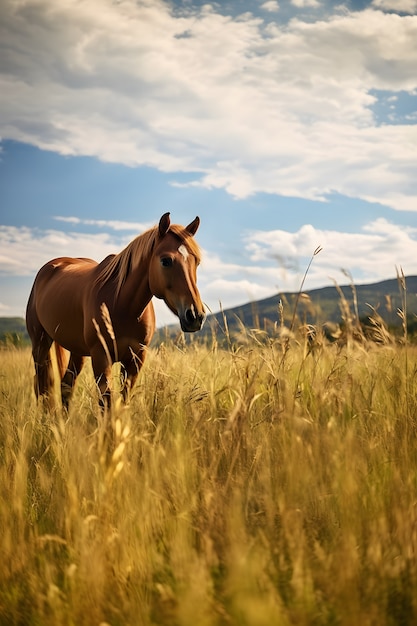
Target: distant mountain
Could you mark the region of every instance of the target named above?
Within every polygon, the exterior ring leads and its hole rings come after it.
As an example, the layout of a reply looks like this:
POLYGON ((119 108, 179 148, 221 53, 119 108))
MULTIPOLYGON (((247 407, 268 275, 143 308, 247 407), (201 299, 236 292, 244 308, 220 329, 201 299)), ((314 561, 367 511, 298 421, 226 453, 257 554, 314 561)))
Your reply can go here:
POLYGON ((282 306, 282 314, 286 323, 290 323, 294 314, 294 307, 297 306, 296 317, 303 322, 313 324, 322 324, 326 322, 338 323, 342 321, 343 316, 342 307, 347 305, 353 318, 358 316, 360 320, 365 320, 371 315, 373 307, 389 326, 401 326, 401 320, 398 314, 398 310, 403 308, 404 296, 406 300, 408 314, 417 314, 417 276, 410 276, 405 278, 406 291, 402 288, 397 279, 392 279, 370 284, 358 285, 329 286, 304 292, 300 294, 293 292, 279 292, 274 296, 251 303, 228 309, 221 313, 217 313, 208 317, 209 324, 224 326, 224 314, 226 317, 229 330, 239 326, 239 320, 245 327, 253 328, 266 329, 280 320, 280 302, 282 306))
MULTIPOLYGON (((406 291, 404 291, 396 278, 366 285, 357 285, 329 286, 303 292, 301 295, 295 292, 279 292, 271 297, 225 310, 219 313, 209 315, 203 330, 196 334, 196 337, 206 336, 216 329, 224 329, 224 318, 226 318, 229 331, 234 334, 242 324, 249 328, 256 328, 267 330, 280 322, 280 307, 286 326, 290 325, 296 308, 296 320, 318 326, 326 322, 339 323, 343 320, 343 298, 352 316, 356 316, 356 310, 361 321, 365 320, 372 314, 372 306, 390 327, 402 325, 397 309, 403 309, 405 297, 409 321, 414 319, 417 327, 417 276, 410 276, 405 278, 406 291)), ((28 343, 28 338, 24 318, 1 317, 0 322, 0 342, 4 342, 7 338, 15 343, 28 343)), ((159 341, 167 335, 174 336, 179 332, 179 326, 173 325, 165 329, 159 329, 154 340, 159 341)))
POLYGON ((0 343, 10 342, 16 345, 23 343, 24 344, 28 343, 29 339, 24 318, 16 317, 0 317, 0 343))

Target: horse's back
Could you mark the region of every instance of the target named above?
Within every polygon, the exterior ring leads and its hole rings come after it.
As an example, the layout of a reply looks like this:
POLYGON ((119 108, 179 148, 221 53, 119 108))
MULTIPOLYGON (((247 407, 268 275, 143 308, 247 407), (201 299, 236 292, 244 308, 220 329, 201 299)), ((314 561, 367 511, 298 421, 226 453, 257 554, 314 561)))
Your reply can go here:
POLYGON ((81 258, 59 257, 48 262, 40 269, 35 279, 33 287, 33 292, 36 299, 36 306, 40 305, 43 299, 50 301, 56 300, 58 296, 62 296, 66 300, 68 296, 73 297, 75 287, 78 293, 82 292, 85 286, 90 285, 92 271, 98 264, 91 259, 81 258))

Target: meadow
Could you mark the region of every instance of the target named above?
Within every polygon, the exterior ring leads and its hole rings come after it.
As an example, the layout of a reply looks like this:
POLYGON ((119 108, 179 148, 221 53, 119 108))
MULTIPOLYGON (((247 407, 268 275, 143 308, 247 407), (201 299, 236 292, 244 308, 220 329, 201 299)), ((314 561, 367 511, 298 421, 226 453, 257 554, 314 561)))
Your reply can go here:
POLYGON ((48 412, 36 403, 32 388, 33 368, 29 349, 3 348, 0 355, 0 624, 10 626, 225 626, 229 625, 262 626, 394 626, 417 624, 417 398, 416 394, 417 348, 404 337, 399 342, 380 332, 376 340, 349 336, 343 343, 328 342, 319 330, 308 327, 286 334, 281 326, 274 335, 245 330, 237 342, 224 333, 201 342, 165 341, 151 349, 127 409, 116 403, 110 417, 99 414, 92 371, 87 366, 80 377, 69 412, 48 412), (109 453, 105 434, 110 427, 113 432, 113 446, 109 453))

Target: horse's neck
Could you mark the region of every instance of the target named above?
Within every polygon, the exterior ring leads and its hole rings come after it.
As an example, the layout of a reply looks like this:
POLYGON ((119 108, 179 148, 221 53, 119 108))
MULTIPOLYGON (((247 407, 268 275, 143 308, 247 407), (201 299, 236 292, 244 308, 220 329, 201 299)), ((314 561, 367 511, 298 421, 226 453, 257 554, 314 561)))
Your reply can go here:
POLYGON ((129 272, 120 290, 118 301, 118 306, 136 316, 140 316, 153 297, 149 285, 148 275, 149 269, 149 261, 144 261, 134 270, 129 272))

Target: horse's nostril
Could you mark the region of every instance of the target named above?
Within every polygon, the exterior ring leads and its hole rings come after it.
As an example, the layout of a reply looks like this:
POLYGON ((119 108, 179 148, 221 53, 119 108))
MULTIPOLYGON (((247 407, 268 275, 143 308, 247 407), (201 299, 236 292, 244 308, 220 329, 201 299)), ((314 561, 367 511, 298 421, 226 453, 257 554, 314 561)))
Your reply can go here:
POLYGON ((192 323, 196 320, 196 317, 194 307, 187 309, 185 313, 185 317, 187 321, 187 322, 192 323))

